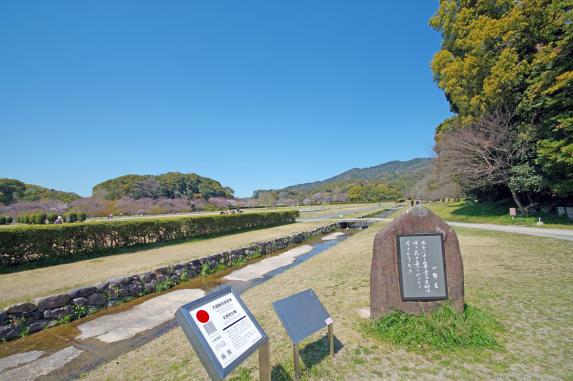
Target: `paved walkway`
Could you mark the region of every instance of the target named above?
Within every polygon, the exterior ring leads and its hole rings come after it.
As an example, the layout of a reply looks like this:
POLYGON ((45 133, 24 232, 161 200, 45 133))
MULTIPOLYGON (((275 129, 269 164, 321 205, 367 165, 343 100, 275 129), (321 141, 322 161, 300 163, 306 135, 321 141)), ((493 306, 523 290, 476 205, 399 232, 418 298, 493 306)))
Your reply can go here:
POLYGON ((469 223, 447 221, 448 224, 454 227, 463 227, 477 229, 497 231, 511 233, 552 238, 563 240, 573 241, 573 230, 529 227, 517 226, 491 224, 469 223))

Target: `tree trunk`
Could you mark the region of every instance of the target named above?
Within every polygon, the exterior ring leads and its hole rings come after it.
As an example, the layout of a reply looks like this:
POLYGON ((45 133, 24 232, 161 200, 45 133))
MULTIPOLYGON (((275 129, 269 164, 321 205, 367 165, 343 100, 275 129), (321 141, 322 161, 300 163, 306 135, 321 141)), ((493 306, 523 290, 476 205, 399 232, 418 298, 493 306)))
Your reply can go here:
POLYGON ((510 188, 510 191, 512 195, 512 197, 515 203, 520 211, 520 214, 523 214, 524 210, 524 208, 517 194, 514 190, 510 188))
POLYGON ((525 193, 526 196, 528 200, 529 204, 529 205, 533 204, 533 200, 530 194, 529 193, 525 193))

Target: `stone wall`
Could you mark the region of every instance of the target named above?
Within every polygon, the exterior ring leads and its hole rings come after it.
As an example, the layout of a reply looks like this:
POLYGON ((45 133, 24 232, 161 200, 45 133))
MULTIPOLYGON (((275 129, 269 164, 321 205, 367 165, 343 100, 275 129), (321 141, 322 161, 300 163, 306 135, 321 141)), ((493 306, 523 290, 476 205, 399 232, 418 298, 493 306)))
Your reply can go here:
POLYGON ((32 301, 13 305, 0 312, 0 341, 8 341, 86 316, 102 309, 116 305, 150 293, 160 292, 170 288, 179 283, 199 276, 203 273, 211 273, 221 266, 229 267, 249 259, 279 251, 293 245, 299 244, 310 238, 331 232, 338 228, 338 222, 311 230, 263 242, 257 242, 249 246, 222 252, 203 258, 177 264, 134 275, 116 277, 92 286, 73 289, 66 293, 38 298, 32 301))

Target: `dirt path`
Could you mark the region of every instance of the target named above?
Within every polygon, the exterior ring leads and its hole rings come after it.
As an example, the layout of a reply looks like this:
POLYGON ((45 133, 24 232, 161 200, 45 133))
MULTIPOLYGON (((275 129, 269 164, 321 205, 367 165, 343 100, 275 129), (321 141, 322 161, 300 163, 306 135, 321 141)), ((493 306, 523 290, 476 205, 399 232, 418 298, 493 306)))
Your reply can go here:
POLYGON ((146 271, 166 265, 203 257, 225 250, 241 247, 257 241, 268 240, 294 233, 312 229, 314 227, 327 224, 323 223, 299 223, 202 240, 196 240, 189 242, 123 254, 108 256, 71 263, 8 274, 0 275, 0 308, 37 297, 63 292, 76 287, 94 284, 115 276, 126 275, 146 271))

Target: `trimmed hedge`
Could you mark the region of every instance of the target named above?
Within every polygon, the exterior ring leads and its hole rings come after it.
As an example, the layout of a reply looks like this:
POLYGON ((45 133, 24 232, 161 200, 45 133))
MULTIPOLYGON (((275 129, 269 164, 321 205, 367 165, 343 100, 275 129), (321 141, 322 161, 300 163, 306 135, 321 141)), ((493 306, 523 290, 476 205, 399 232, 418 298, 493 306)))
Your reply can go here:
POLYGON ((103 253, 114 249, 131 247, 145 244, 233 233, 251 229, 293 223, 298 216, 298 211, 284 211, 280 212, 236 214, 232 215, 216 215, 188 217, 115 221, 33 226, 18 226, 10 228, 0 229, 0 265, 15 265, 38 260, 68 257, 82 257, 97 253, 103 253))

